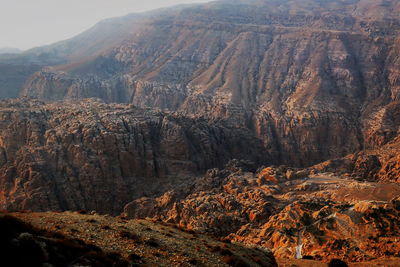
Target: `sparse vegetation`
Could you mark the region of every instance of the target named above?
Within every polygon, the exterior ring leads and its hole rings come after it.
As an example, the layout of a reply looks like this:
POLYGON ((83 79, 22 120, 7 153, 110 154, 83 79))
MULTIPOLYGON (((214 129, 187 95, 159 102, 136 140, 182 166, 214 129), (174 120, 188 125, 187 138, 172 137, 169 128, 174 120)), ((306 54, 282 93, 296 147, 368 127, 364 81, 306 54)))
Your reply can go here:
POLYGON ((313 223, 313 219, 308 213, 304 213, 304 215, 300 218, 300 222, 304 225, 307 226, 312 224, 313 223))
POLYGON ((219 252, 221 255, 226 256, 233 255, 233 253, 228 249, 221 248, 219 252))
POLYGON ((126 231, 121 231, 119 234, 121 238, 123 238, 135 241, 136 242, 140 242, 142 241, 141 237, 134 233, 133 233, 126 231))
POLYGON ((192 265, 198 265, 199 262, 195 259, 191 259, 187 261, 189 262, 188 263, 192 265))
POLYGON ((106 225, 102 225, 101 228, 104 230, 111 230, 112 228, 110 226, 106 225))
POLYGON ((225 256, 223 259, 224 263, 228 264, 229 266, 240 267, 248 267, 249 265, 244 261, 240 258, 234 255, 229 255, 231 256, 225 256))
POLYGON ((154 238, 150 238, 146 240, 145 239, 144 244, 145 244, 152 247, 156 248, 160 247, 160 245, 159 241, 154 238))
POLYGON ((135 261, 139 261, 143 258, 141 256, 134 253, 130 253, 128 257, 129 260, 135 262, 135 261))

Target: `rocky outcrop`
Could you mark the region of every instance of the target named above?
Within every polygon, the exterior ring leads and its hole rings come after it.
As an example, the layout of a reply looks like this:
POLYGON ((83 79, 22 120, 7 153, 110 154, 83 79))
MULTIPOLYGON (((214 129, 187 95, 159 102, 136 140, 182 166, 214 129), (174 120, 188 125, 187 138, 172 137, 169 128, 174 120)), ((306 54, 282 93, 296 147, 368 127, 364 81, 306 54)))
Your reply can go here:
POLYGON ((3 209, 59 210, 78 209, 94 210, 104 213, 118 214, 126 203, 141 196, 154 196, 162 193, 178 184, 193 179, 210 168, 223 165, 232 158, 244 158, 259 161, 268 161, 268 155, 262 152, 262 143, 251 136, 249 130, 199 119, 191 119, 175 113, 165 113, 123 105, 108 105, 95 100, 87 100, 79 102, 59 102, 48 104, 32 101, 12 100, 0 102, 0 204, 3 209))
MULTIPOLYGON (((177 223, 182 227, 198 231, 211 233, 222 237, 239 230, 241 226, 252 221, 263 221, 268 219, 274 209, 274 199, 271 194, 259 189, 252 188, 252 184, 256 184, 257 180, 253 178, 252 173, 247 173, 242 176, 234 175, 228 170, 221 171, 217 169, 213 169, 208 171, 204 177, 191 185, 186 185, 168 192, 156 199, 142 198, 134 201, 125 206, 125 217, 134 218, 159 217, 168 222, 177 223)), ((229 164, 234 164, 235 168, 239 166, 238 172, 243 172, 241 166, 242 162, 234 161, 229 164)))
POLYGON ((365 136, 365 150, 349 155, 343 158, 333 159, 314 166, 317 171, 329 171, 338 173, 351 175, 358 179, 377 180, 389 182, 399 182, 400 142, 399 114, 400 106, 398 101, 395 101, 379 109, 371 114, 363 127, 363 131, 365 136))
POLYGON ((318 201, 309 200, 296 202, 287 206, 279 213, 269 218, 268 222, 258 229, 254 229, 244 226, 237 234, 233 235, 233 239, 245 242, 262 244, 267 247, 273 248, 276 257, 306 257, 321 260, 332 258, 344 258, 349 261, 368 261, 372 259, 390 256, 397 256, 400 248, 395 240, 400 226, 398 218, 399 212, 392 204, 379 204, 368 201, 346 206, 341 203, 317 200, 318 201))
POLYGON ((220 237, 221 239, 260 245, 272 250, 277 258, 311 258, 325 261, 336 258, 342 258, 348 261, 368 261, 372 259, 398 256, 400 248, 396 242, 400 225, 398 196, 400 189, 399 184, 358 181, 337 176, 332 173, 320 173, 314 168, 300 170, 282 166, 278 168, 263 168, 256 171, 239 161, 232 161, 224 170, 211 170, 202 178, 188 185, 174 189, 157 198, 140 198, 126 205, 124 215, 130 218, 141 218, 150 217, 177 224, 181 227, 200 232, 206 232, 220 237))

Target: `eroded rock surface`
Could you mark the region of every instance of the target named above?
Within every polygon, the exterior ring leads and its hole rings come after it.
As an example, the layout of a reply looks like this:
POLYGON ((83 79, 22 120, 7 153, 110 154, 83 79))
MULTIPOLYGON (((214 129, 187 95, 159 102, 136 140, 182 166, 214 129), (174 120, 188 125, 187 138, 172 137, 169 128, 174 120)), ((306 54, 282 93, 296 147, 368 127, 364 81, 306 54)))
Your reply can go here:
POLYGON ((336 258, 343 258, 347 261, 369 261, 373 259, 398 256, 400 248, 396 242, 400 230, 399 203, 400 185, 392 183, 379 183, 355 180, 348 177, 338 176, 333 173, 320 173, 314 168, 299 170, 286 167, 260 169, 256 172, 239 161, 232 161, 225 170, 211 170, 201 179, 189 186, 174 189, 157 198, 136 199, 125 207, 125 216, 132 218, 151 217, 178 224, 182 227, 201 232, 207 232, 232 241, 261 245, 272 250, 277 258, 298 258, 307 257, 325 261, 336 258))
POLYGON ((137 197, 158 195, 177 185, 193 179, 210 168, 223 165, 232 158, 248 158, 257 161, 268 160, 268 156, 261 151, 262 143, 253 137, 247 129, 199 119, 191 119, 176 113, 166 113, 124 105, 108 105, 95 100, 87 100, 79 102, 59 102, 48 104, 33 101, 11 100, 0 102, 0 202, 2 209, 28 209, 41 211, 50 210, 83 209, 115 214, 121 212, 124 205, 137 197))

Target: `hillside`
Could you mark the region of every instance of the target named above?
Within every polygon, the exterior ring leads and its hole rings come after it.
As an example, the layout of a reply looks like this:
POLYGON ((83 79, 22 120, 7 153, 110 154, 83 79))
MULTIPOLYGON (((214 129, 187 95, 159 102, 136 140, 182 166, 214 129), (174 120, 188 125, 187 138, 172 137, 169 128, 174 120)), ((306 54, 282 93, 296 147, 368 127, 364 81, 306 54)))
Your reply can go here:
POLYGON ((248 247, 237 244, 224 243, 209 237, 183 231, 171 225, 150 221, 142 220, 129 221, 108 216, 86 215, 70 212, 66 213, 16 213, 8 215, 0 214, 1 233, 6 233, 5 237, 16 240, 7 244, 8 239, 2 239, 2 248, 11 253, 2 257, 2 263, 17 264, 19 262, 23 266, 41 266, 46 263, 55 266, 172 266, 180 265, 191 266, 277 266, 274 258, 269 251, 254 246, 248 247))
MULTIPOLYGON (((185 266, 277 266, 275 260, 269 251, 256 246, 245 246, 238 243, 221 242, 208 236, 181 229, 174 225, 148 220, 129 220, 107 216, 94 215, 87 215, 81 210, 81 214, 73 212, 55 213, 22 213, 0 214, 0 222, 3 236, 14 237, 18 241, 18 245, 9 246, 8 239, 3 239, 1 245, 7 245, 8 254, 2 258, 2 263, 16 264, 19 259, 21 264, 27 263, 31 266, 41 266, 40 264, 47 261, 62 266, 72 261, 76 264, 88 264, 94 266, 172 266, 178 264, 185 266), (43 247, 44 243, 48 258, 32 253, 33 249, 43 250, 39 245, 43 247)), ((279 266, 315 267, 328 266, 325 262, 309 260, 298 260, 285 258, 278 261, 279 266)), ((349 263, 350 267, 373 266, 396 266, 396 258, 359 263, 349 263)))

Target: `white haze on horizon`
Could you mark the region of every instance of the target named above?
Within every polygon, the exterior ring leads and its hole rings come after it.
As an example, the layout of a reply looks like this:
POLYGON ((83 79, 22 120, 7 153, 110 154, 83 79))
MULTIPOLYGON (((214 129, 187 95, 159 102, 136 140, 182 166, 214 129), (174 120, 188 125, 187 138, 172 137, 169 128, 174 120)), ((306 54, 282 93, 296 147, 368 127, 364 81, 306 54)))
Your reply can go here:
POLYGON ((140 0, 71 0, 67 1, 63 0, 0 0, 0 48, 7 47, 17 48, 25 50, 34 47, 53 43, 62 40, 70 38, 88 29, 101 20, 108 18, 122 16, 131 13, 141 12, 159 8, 182 4, 209 2, 211 0, 150 0, 146 1, 140 0))

